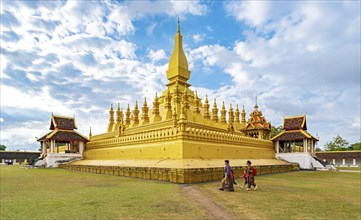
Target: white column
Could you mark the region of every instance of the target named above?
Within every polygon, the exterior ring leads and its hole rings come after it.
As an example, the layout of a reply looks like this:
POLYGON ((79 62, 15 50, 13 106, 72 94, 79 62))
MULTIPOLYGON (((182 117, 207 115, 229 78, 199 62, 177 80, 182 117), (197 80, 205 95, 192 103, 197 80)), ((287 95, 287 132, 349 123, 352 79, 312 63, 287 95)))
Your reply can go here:
POLYGON ((332 163, 336 166, 335 159, 332 159, 332 163))
POLYGON ((84 149, 84 142, 80 141, 79 144, 79 152, 82 156, 84 149))
POLYGON ((311 154, 315 153, 314 152, 314 140, 311 139, 310 142, 311 154))
POLYGON ((41 142, 42 148, 42 155, 45 157, 47 153, 47 151, 46 142, 44 141, 41 142))
POLYGON ((276 153, 279 153, 279 140, 277 140, 276 143, 276 153))
POLYGON ((50 153, 54 153, 55 141, 56 140, 51 140, 50 145, 50 153))
POLYGON ((5 164, 5 159, 2 159, 2 162, 0 163, 5 164))
POLYGON ((342 165, 345 165, 345 159, 342 159, 342 165))
POLYGON ((307 143, 307 139, 303 139, 303 142, 304 152, 308 152, 308 150, 307 147, 308 149, 307 143))
POLYGON ((354 158, 353 161, 353 165, 356 166, 356 158, 354 158))

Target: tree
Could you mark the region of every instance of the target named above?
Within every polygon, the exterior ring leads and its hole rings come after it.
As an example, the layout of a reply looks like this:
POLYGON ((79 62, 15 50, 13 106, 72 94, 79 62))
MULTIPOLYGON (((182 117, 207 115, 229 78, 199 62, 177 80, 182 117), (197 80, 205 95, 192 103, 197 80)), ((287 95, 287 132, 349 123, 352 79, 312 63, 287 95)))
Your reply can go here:
POLYGON ((322 152, 322 149, 318 147, 314 150, 317 152, 322 152))
POLYGON ((281 125, 277 127, 273 126, 271 128, 270 137, 272 138, 276 136, 277 135, 283 131, 281 130, 283 130, 281 125))
POLYGON ((348 146, 349 143, 339 135, 335 136, 332 141, 326 143, 325 150, 328 151, 333 151, 344 150, 348 150, 347 146, 348 146))
POLYGON ((0 149, 1 151, 5 151, 6 147, 5 145, 0 145, 0 149))
POLYGON ((348 148, 351 150, 361 150, 361 142, 356 142, 358 143, 350 144, 352 145, 348 148))

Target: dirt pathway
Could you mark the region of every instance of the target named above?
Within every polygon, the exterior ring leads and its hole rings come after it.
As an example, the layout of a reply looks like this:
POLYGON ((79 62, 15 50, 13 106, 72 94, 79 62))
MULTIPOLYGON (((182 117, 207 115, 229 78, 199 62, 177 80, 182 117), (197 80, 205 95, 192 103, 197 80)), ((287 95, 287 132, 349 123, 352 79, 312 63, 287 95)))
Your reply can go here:
POLYGON ((217 203, 206 195, 191 185, 183 185, 185 186, 181 186, 181 189, 188 199, 199 205, 201 207, 206 210, 206 211, 212 219, 222 219, 233 220, 238 219, 237 217, 230 213, 226 211, 226 209, 222 206, 217 203))

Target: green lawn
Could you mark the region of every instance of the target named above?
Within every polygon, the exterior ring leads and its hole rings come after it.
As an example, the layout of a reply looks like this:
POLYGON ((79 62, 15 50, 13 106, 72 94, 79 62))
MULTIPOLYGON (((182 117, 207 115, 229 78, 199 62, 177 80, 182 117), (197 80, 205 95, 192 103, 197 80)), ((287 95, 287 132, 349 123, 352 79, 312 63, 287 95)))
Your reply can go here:
POLYGON ((200 219, 208 217, 205 212, 189 201, 181 194, 178 185, 162 182, 95 174, 71 171, 60 169, 25 169, 18 166, 0 166, 1 175, 0 196, 1 200, 0 207, 0 219, 119 219, 123 218, 142 219, 179 219, 192 218, 197 215, 200 219))
MULTIPOLYGON (((182 193, 180 185, 163 182, 71 171, 60 169, 25 169, 18 166, 0 166, 0 219, 141 219, 209 219, 210 217, 207 213, 190 199, 186 198, 182 193)), ((218 190, 219 182, 197 184, 193 186, 235 215, 240 219, 340 219, 361 219, 361 173, 325 172, 302 172, 256 176, 256 182, 259 186, 259 190, 248 192, 240 188, 235 188, 236 192, 223 192, 218 190)), ((237 183, 243 183, 239 178, 237 183)))
MULTIPOLYGON (((306 172, 305 171, 288 173, 259 176, 255 178, 258 185, 258 191, 245 191, 245 189, 235 188, 236 193, 224 192, 215 190, 219 185, 218 183, 198 184, 197 187, 201 190, 206 192, 215 200, 220 202, 223 206, 228 207, 229 211, 242 218, 255 219, 361 219, 361 173, 321 172, 306 172)), ((243 183, 239 178, 238 182, 243 183)))

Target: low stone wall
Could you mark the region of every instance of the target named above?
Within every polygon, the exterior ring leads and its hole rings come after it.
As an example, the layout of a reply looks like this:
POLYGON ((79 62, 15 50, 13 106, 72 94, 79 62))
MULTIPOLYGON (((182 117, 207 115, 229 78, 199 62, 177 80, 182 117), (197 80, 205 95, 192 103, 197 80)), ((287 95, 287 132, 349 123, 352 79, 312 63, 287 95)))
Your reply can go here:
MULTIPOLYGON (((145 179, 158 180, 170 182, 175 183, 183 183, 187 184, 192 183, 197 183, 221 180, 224 172, 224 167, 206 168, 169 168, 147 167, 133 167, 111 166, 103 166, 81 165, 63 164, 59 164, 59 167, 64 169, 95 173, 128 177, 133 177, 145 179)), ((266 165, 254 166, 257 170, 257 175, 261 175, 295 171, 299 170, 299 164, 286 164, 284 165, 266 165)), ((236 167, 232 167, 238 179, 243 175, 243 171, 245 167, 240 166, 236 167)))

